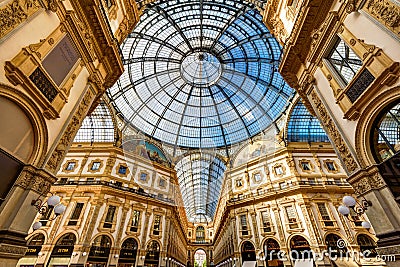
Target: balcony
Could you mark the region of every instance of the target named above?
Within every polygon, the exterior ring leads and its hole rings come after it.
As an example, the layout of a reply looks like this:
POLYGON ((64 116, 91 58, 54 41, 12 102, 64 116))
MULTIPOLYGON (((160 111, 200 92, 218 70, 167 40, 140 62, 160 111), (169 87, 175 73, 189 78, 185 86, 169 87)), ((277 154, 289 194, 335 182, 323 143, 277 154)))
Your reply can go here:
POLYGON ((164 196, 149 193, 145 192, 142 188, 137 188, 139 189, 133 188, 125 187, 120 183, 116 183, 105 181, 96 181, 92 180, 86 181, 66 181, 62 179, 53 184, 55 185, 53 186, 78 186, 82 185, 97 186, 104 186, 131 193, 155 199, 171 204, 175 204, 175 201, 173 199, 162 197, 164 196))

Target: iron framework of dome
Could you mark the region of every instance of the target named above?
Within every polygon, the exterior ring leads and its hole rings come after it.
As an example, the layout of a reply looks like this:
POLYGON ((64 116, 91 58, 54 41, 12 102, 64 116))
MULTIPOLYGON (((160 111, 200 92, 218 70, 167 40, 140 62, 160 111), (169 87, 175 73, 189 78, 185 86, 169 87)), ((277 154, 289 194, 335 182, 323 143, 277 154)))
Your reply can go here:
POLYGON ((190 148, 206 148, 225 147, 253 137, 271 125, 287 107, 294 94, 294 90, 289 87, 277 71, 277 67, 280 61, 281 49, 279 45, 263 23, 261 15, 252 5, 242 1, 195 1, 184 0, 158 2, 145 9, 137 26, 124 42, 121 48, 124 60, 125 71, 116 84, 108 90, 108 94, 119 115, 127 122, 139 130, 156 139, 174 146, 190 148))

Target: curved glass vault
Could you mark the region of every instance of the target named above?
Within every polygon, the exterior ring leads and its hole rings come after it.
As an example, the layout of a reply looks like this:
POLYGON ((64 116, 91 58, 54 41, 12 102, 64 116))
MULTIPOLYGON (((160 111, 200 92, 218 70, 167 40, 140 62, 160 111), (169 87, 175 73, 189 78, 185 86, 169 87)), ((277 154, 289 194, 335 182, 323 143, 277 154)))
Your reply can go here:
POLYGON ((150 136, 163 142, 176 146, 188 148, 212 148, 228 146, 255 136, 273 123, 287 107, 295 91, 289 87, 277 71, 281 54, 281 47, 265 26, 259 13, 252 5, 242 1, 202 1, 182 0, 180 1, 163 1, 150 6, 146 9, 134 31, 129 35, 121 47, 125 66, 125 72, 114 86, 108 90, 108 96, 120 115, 131 125, 150 136))
MULTIPOLYGON (((148 5, 135 28, 129 35, 121 47, 125 71, 116 84, 108 90, 107 94, 118 115, 127 123, 151 137, 172 147, 201 149, 226 148, 249 139, 262 132, 276 122, 289 105, 295 93, 285 82, 277 70, 280 62, 281 48, 262 21, 262 17, 250 2, 235 0, 176 0, 174 1, 162 1, 148 5)), ((223 176, 226 166, 218 157, 199 152, 184 157, 175 164, 184 203, 189 220, 193 222, 207 222, 212 220, 220 193, 223 176)))

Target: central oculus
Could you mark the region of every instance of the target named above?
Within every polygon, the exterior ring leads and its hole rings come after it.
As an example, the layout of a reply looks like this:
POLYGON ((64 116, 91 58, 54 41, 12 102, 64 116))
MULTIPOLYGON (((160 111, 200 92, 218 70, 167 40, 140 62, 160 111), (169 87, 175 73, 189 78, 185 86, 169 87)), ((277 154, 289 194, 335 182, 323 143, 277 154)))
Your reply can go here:
POLYGON ((213 55, 207 52, 196 52, 188 55, 184 58, 181 64, 180 69, 181 75, 186 82, 192 85, 197 86, 208 86, 216 82, 219 78, 222 72, 222 67, 218 59, 213 55))

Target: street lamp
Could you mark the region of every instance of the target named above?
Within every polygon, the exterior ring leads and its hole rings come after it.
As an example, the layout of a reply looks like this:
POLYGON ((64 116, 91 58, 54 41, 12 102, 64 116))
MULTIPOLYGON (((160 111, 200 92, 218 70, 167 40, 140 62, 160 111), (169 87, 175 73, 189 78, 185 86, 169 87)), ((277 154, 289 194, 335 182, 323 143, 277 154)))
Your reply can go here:
MULTIPOLYGON (((368 208, 368 207, 372 206, 372 203, 364 198, 359 202, 351 196, 344 196, 342 201, 343 203, 344 204, 338 207, 338 212, 344 216, 349 220, 353 222, 355 222, 355 220, 354 220, 349 216, 351 212, 353 212, 358 216, 360 216, 365 213, 365 212, 368 208)), ((371 225, 368 221, 364 221, 360 224, 363 228, 370 229, 371 225)))
MULTIPOLYGON (((43 195, 41 195, 36 199, 32 200, 31 205, 35 207, 39 213, 43 215, 47 214, 53 210, 54 214, 54 216, 55 217, 51 218, 50 217, 46 220, 50 221, 54 220, 65 211, 66 207, 62 204, 60 204, 60 197, 52 194, 48 199, 47 202, 42 202, 44 201, 39 198, 43 195)), ((42 228, 42 223, 40 222, 35 222, 32 227, 33 227, 33 230, 38 230, 41 226, 42 228)))

